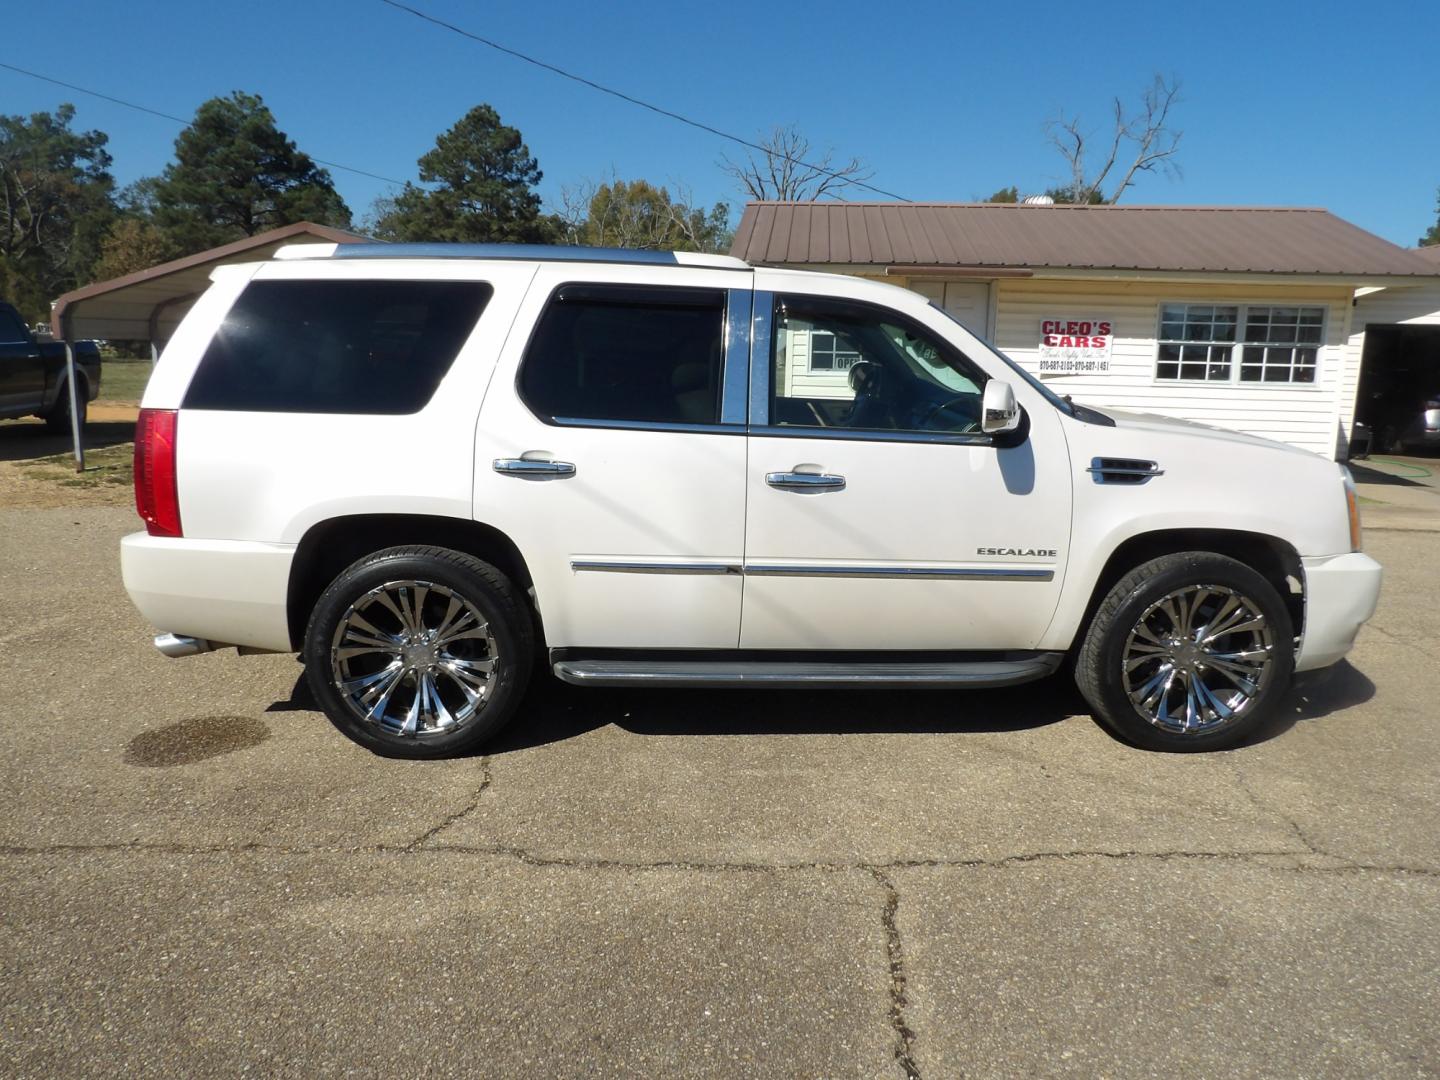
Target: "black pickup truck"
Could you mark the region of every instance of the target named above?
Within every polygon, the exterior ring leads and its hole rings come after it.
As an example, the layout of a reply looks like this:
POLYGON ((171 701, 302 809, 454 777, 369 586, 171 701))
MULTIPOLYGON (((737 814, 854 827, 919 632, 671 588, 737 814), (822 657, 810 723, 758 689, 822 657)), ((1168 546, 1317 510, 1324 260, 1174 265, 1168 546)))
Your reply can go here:
MULTIPOLYGON (((38 415, 54 430, 68 430, 70 425, 70 397, 66 383, 66 357, 63 343, 36 339, 14 307, 0 301, 0 419, 38 415)), ((85 424, 88 402, 95 399, 99 392, 101 366, 99 353, 94 341, 74 342, 79 425, 85 424)))

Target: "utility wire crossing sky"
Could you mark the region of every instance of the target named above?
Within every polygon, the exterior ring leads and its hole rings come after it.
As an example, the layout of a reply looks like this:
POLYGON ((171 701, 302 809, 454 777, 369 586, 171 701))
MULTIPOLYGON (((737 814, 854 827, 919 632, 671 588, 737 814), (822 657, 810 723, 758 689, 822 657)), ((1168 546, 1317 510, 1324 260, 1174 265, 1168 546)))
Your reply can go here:
POLYGON ((1070 182, 1069 168, 1047 139, 1046 120, 1078 116, 1097 146, 1108 142, 1115 98, 1131 110, 1156 74, 1179 78, 1180 176, 1143 175, 1125 204, 1320 206, 1408 247, 1436 220, 1440 141, 1430 136, 1440 109, 1440 67, 1430 55, 1440 35, 1440 3, 1379 3, 1360 11, 1343 0, 1309 0, 1304 6, 1213 0, 1202 8, 1094 0, 1087 4, 975 5, 932 3, 884 10, 869 0, 828 0, 824 7, 735 0, 722 7, 651 0, 612 5, 583 0, 370 0, 250 0, 244 5, 181 5, 172 0, 51 0, 6 12, 7 41, 34 43, 0 65, 0 112, 30 115, 75 100, 77 129, 107 132, 117 184, 157 175, 173 160, 175 132, 204 100, 238 91, 262 95, 282 130, 326 168, 357 218, 416 174, 416 161, 470 109, 485 102, 521 134, 545 173, 537 192, 553 207, 564 192, 615 177, 667 185, 700 207, 726 202, 733 213, 746 198, 720 159, 724 147, 753 155, 768 131, 792 125, 810 142, 808 167, 858 157, 869 176, 855 196, 941 201, 978 201, 1014 184, 1023 196, 1070 182), (58 24, 65 27, 64 48, 48 48, 58 24))

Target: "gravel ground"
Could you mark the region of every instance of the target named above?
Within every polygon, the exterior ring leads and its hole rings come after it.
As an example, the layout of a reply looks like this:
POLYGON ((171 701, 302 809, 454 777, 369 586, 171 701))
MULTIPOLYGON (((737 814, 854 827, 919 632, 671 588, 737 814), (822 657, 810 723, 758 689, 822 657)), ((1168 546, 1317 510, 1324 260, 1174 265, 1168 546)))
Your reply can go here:
POLYGON ((382 761, 342 739, 309 704, 293 658, 213 654, 174 662, 158 655, 120 587, 115 544, 134 516, 105 506, 0 509, 0 721, 8 751, 0 765, 0 1075, 885 1076, 1420 1076, 1440 1074, 1440 788, 1431 668, 1440 652, 1436 533, 1370 528, 1366 544, 1388 569, 1383 606, 1348 663, 1291 694, 1286 730, 1237 752, 1184 758, 1142 754, 1105 735, 1062 682, 967 694, 603 691, 540 683, 513 729, 484 757, 435 764, 382 761))

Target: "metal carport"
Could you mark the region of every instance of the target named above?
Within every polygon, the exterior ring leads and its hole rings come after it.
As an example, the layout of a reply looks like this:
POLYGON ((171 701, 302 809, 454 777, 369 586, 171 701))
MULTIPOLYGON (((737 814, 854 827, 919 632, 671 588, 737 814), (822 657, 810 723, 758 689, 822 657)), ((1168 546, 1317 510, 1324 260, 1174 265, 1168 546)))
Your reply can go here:
POLYGON ((115 279, 94 283, 62 295, 53 305, 51 317, 52 334, 67 347, 67 380, 71 401, 71 418, 77 471, 83 468, 83 449, 77 419, 72 342, 91 338, 143 341, 150 345, 152 362, 193 303, 207 287, 212 270, 226 264, 263 261, 285 244, 311 241, 342 243, 366 242, 368 237, 311 222, 301 222, 274 229, 115 279))

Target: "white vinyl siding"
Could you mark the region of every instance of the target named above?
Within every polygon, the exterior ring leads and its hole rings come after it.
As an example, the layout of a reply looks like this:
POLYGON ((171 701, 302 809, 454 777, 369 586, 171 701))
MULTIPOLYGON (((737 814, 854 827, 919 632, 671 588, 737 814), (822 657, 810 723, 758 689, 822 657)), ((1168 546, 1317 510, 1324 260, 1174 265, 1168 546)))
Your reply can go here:
MULTIPOLYGON (((1012 358, 1038 375, 1040 327, 1042 320, 1104 317, 1114 324, 1110 369, 1106 374, 1045 377, 1046 385, 1083 403, 1173 417, 1276 439, 1328 457, 1335 456, 1341 424, 1341 393, 1359 357, 1347 347, 1351 290, 1345 287, 1178 284, 1143 281, 1004 279, 997 282, 995 344, 1012 358), (1244 382, 1237 379, 1225 382, 1161 380, 1156 378, 1160 308, 1167 304, 1323 307, 1324 325, 1314 383, 1244 382)), ((1238 342, 1234 364, 1239 368, 1238 342)))

